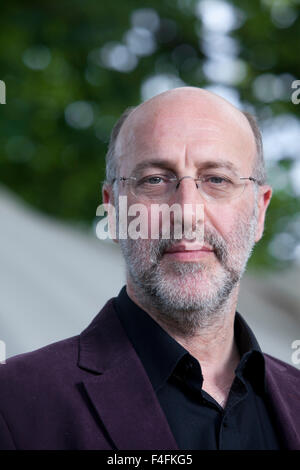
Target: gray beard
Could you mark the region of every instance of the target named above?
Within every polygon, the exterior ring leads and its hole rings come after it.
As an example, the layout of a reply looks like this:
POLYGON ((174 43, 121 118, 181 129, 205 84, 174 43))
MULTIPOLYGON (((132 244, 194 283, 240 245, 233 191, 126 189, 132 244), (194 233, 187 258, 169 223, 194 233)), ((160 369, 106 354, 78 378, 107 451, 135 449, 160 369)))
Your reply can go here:
POLYGON ((222 319, 231 306, 234 288, 238 286, 255 243, 255 231, 257 224, 257 203, 255 209, 250 220, 239 220, 230 238, 230 242, 226 244, 222 237, 212 228, 205 227, 204 242, 208 244, 213 248, 218 264, 211 267, 207 262, 172 262, 167 265, 163 263, 163 255, 166 250, 179 243, 179 239, 142 240, 120 239, 119 243, 126 263, 127 271, 135 295, 139 302, 146 310, 150 311, 157 320, 166 326, 172 331, 185 337, 194 335, 196 331, 209 327, 222 319), (201 283, 206 286, 201 289, 201 283))

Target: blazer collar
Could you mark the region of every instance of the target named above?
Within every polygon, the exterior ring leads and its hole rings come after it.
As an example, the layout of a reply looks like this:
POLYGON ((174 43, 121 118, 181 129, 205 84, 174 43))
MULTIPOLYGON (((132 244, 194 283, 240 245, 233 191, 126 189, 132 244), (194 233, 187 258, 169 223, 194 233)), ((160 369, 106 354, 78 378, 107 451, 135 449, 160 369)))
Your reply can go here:
POLYGON ((134 349, 124 331, 113 307, 112 298, 87 328, 81 334, 79 340, 79 355, 78 366, 92 373, 83 383, 90 400, 97 414, 104 426, 112 447, 123 450, 158 450, 176 450, 178 447, 147 375, 134 349))
POLYGON ((270 405, 276 418, 277 424, 287 449, 300 450, 300 402, 299 379, 299 370, 281 361, 266 354, 264 354, 266 366, 267 395, 270 401, 270 405))

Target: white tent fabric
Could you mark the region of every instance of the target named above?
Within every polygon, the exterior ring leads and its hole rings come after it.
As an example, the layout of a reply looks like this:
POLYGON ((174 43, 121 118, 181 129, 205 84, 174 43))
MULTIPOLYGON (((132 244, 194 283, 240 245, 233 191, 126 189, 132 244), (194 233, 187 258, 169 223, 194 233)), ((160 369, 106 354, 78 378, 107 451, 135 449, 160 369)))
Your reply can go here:
MULTIPOLYGON (((6 357, 36 349, 50 343, 79 333, 84 329, 108 299, 116 295, 125 283, 125 266, 118 246, 110 241, 100 241, 95 236, 42 215, 28 207, 15 196, 5 189, 0 188, 0 215, 1 219, 0 242, 0 340, 6 344, 6 357)), ((292 350, 291 345, 294 340, 300 339, 300 268, 293 268, 289 272, 262 278, 246 276, 242 282, 240 299, 238 309, 252 327, 263 350, 291 364, 292 350)))
POLYGON ((84 329, 109 298, 116 295, 125 282, 124 270, 122 266, 122 259, 118 252, 118 248, 111 243, 100 242, 91 234, 87 234, 34 212, 8 193, 1 190, 0 195, 0 216, 1 220, 0 245, 0 339, 6 342, 7 357, 23 352, 35 349, 49 343, 77 334, 84 329))

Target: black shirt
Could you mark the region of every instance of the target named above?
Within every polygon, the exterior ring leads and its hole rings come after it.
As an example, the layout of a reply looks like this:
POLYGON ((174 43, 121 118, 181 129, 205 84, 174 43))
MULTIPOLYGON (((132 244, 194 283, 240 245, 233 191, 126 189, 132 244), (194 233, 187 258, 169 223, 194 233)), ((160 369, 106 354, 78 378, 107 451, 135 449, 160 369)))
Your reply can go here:
POLYGON ((224 409, 206 392, 202 388, 203 378, 199 362, 144 311, 135 304, 129 297, 124 286, 114 301, 114 305, 120 320, 147 373, 162 408, 164 412, 179 449, 190 450, 202 449, 211 450, 223 449, 248 450, 266 450, 282 448, 277 431, 274 426, 272 414, 269 408, 265 393, 265 369, 264 358, 254 334, 237 311, 235 316, 234 333, 241 360, 235 371, 235 377, 224 409))

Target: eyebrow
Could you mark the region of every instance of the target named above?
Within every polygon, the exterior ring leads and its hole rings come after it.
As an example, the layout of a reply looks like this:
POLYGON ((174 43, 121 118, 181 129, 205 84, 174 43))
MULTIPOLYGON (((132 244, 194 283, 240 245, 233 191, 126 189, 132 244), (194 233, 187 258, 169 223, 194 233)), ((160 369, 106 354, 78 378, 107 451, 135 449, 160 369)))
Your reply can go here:
MULTIPOLYGON (((151 160, 146 160, 137 164, 132 172, 137 173, 145 168, 154 167, 158 167, 166 169, 174 173, 174 168, 169 160, 157 159, 149 159, 151 160)), ((197 164, 197 168, 201 170, 206 169, 226 168, 236 174, 238 174, 237 167, 233 163, 229 161, 219 160, 211 161, 213 160, 208 160, 197 164)))
POLYGON ((171 164, 170 161, 159 159, 153 159, 149 160, 146 160, 137 164, 134 168, 134 173, 136 173, 146 168, 153 167, 158 167, 170 170, 170 171, 174 171, 174 169, 171 164))

